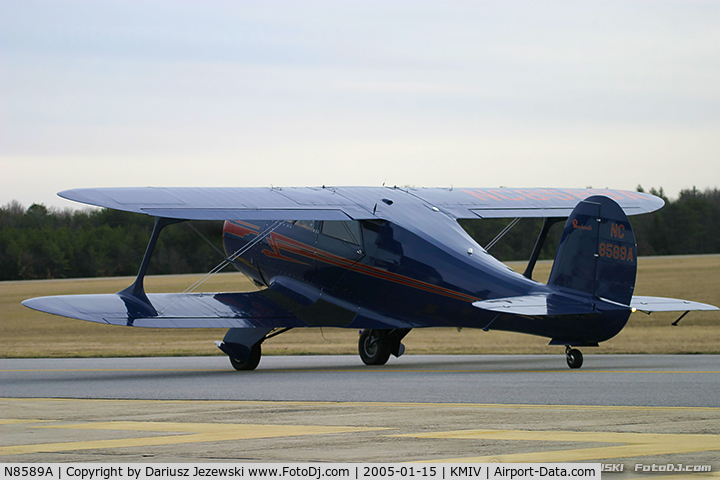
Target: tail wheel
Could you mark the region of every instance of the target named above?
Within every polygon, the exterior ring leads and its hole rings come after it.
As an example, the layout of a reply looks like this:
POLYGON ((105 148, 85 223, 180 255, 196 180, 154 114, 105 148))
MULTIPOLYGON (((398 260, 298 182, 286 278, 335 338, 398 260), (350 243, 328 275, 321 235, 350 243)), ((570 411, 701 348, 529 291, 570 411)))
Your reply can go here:
POLYGON ((231 364, 235 370, 242 371, 254 370, 258 365, 260 361, 261 357, 261 342, 257 342, 251 349, 250 355, 246 363, 231 356, 229 357, 231 364))
POLYGON ((388 360, 391 353, 391 344, 381 330, 365 329, 360 336, 358 344, 359 354, 364 364, 369 365, 384 365, 388 360))
POLYGON ((583 356, 581 352, 577 349, 567 347, 569 348, 566 351, 566 359, 568 366, 572 369, 576 369, 581 367, 583 363, 583 356))

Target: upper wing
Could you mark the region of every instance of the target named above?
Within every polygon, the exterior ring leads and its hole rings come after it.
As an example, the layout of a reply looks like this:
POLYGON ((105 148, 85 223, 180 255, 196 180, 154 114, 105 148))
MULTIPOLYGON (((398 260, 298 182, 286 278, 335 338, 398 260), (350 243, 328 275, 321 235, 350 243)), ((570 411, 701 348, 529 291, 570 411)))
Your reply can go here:
POLYGON ((152 216, 192 220, 339 220, 377 218, 368 210, 363 208, 355 202, 336 194, 332 188, 173 188, 140 187, 138 188, 93 188, 68 190, 57 193, 63 198, 92 205, 118 210, 147 214, 152 216))
POLYGON ((578 202, 594 195, 602 195, 613 199, 621 206, 627 215, 633 215, 652 212, 663 207, 664 201, 660 198, 649 194, 629 191, 602 189, 576 189, 530 188, 523 189, 507 188, 456 188, 450 189, 428 188, 410 190, 413 194, 459 218, 505 218, 528 217, 568 217, 578 202))
POLYGON ((61 197, 79 202, 113 209, 147 214, 152 216, 192 220, 314 220, 383 219, 392 220, 398 216, 414 216, 441 211, 455 218, 567 217, 579 201, 596 194, 608 196, 618 202, 628 215, 651 212, 663 207, 663 199, 644 193, 615 190, 581 189, 484 189, 470 188, 448 189, 437 188, 401 189, 393 187, 273 188, 166 188, 142 187, 138 188, 97 188, 68 190, 58 193, 61 197))

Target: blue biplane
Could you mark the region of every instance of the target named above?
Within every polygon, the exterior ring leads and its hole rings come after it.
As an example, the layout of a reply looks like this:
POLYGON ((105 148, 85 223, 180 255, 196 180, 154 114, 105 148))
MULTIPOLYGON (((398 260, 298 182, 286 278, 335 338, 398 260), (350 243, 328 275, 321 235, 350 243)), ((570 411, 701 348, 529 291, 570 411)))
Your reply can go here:
POLYGON ((714 306, 691 301, 633 295, 637 266, 637 245, 627 215, 647 213, 663 207, 663 200, 648 194, 627 191, 576 189, 468 189, 360 187, 308 188, 145 188, 78 189, 61 192, 60 197, 96 206, 155 216, 155 226, 134 284, 115 294, 41 297, 23 301, 24 306, 52 314, 107 324, 160 328, 229 328, 222 342, 216 342, 237 370, 253 370, 259 365, 262 342, 291 328, 332 327, 360 329, 359 354, 365 365, 381 365, 404 352, 403 339, 414 327, 460 327, 519 332, 548 337, 551 345, 564 346, 568 367, 579 368, 583 361, 579 346, 595 346, 619 333, 634 312, 714 310, 714 306), (143 282, 159 233, 165 226, 188 220, 224 220, 223 241, 227 260, 261 288, 254 292, 145 294, 143 282), (539 217, 545 219, 524 274, 517 273, 490 255, 463 230, 457 219, 539 217), (533 270, 551 225, 566 221, 547 285, 532 279, 533 270))

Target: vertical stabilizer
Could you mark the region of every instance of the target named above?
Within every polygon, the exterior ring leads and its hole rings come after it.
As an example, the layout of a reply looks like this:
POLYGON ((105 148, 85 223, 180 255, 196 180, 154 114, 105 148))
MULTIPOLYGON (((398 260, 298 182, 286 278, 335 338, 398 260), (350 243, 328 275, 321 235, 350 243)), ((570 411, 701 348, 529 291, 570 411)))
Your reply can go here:
POLYGON ((591 196, 578 204, 567 220, 549 279, 548 285, 575 290, 625 305, 629 305, 633 294, 637 267, 637 249, 634 234, 626 214, 616 202, 606 196, 591 196))

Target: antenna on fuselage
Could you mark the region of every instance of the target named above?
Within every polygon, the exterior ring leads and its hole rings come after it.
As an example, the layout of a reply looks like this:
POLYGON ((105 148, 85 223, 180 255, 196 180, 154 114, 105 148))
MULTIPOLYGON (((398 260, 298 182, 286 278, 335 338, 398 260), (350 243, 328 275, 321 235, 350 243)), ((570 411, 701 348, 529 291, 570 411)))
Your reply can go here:
MULTIPOLYGON (((372 214, 374 215, 376 214, 376 210, 378 205, 378 201, 377 199, 376 201, 373 208, 372 214)), ((385 180, 380 187, 384 187, 386 182, 385 180)), ((381 193, 378 197, 378 199, 381 197, 381 193)))

